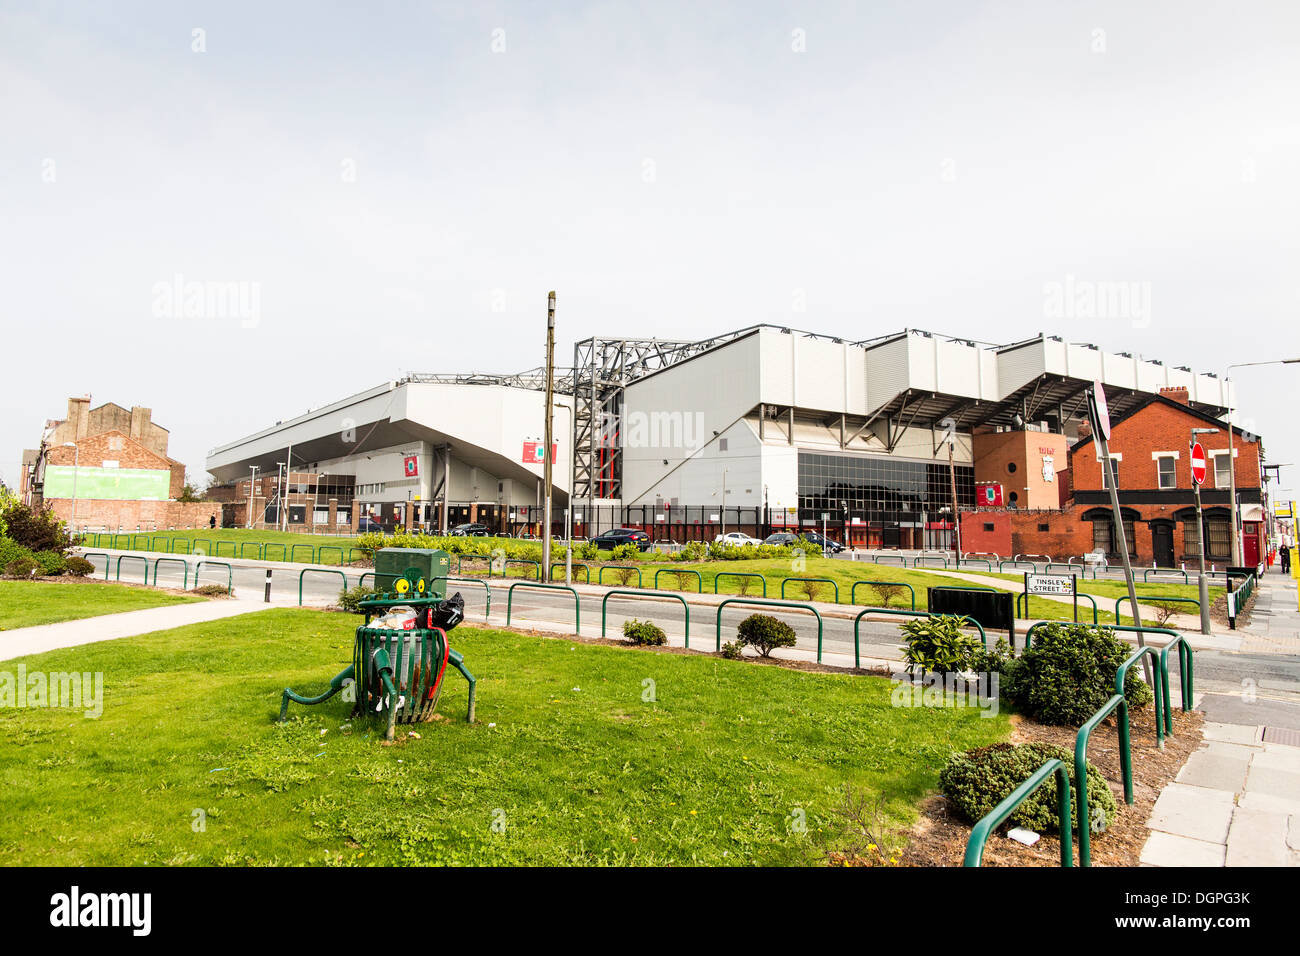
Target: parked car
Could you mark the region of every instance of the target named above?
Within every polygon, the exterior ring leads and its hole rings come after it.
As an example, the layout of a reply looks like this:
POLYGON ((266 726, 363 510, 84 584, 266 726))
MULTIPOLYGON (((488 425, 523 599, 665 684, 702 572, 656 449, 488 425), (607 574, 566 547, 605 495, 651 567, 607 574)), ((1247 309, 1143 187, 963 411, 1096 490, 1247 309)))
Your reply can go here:
POLYGON ((819 545, 824 553, 838 553, 844 551, 844 545, 828 537, 824 537, 821 533, 814 531, 805 531, 800 536, 815 544, 819 545))
POLYGON ((777 532, 769 535, 764 541, 764 544, 781 546, 790 545, 798 540, 798 535, 786 532, 777 532))
POLYGON ((382 524, 377 520, 365 515, 364 515, 358 518, 358 533, 377 532, 382 532, 382 524))
POLYGON ((749 544, 757 545, 762 543, 761 541, 741 532, 728 532, 725 534, 720 534, 715 537, 715 543, 718 544, 739 546, 749 544))
POLYGON ((485 524, 479 523, 464 523, 452 527, 448 533, 451 536, 489 536, 493 533, 485 524))
POLYGON ((648 534, 638 529, 624 528, 617 528, 603 533, 591 539, 598 549, 605 550, 612 550, 616 547, 626 544, 635 544, 641 552, 649 551, 652 545, 648 534))

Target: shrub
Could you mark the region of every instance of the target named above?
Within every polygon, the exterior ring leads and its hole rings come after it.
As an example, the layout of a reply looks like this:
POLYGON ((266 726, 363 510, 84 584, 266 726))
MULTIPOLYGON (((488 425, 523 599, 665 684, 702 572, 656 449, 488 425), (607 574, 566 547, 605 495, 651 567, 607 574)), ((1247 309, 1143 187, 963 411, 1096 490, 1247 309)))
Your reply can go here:
POLYGON ((7 537, 32 551, 53 551, 63 555, 72 547, 73 541, 64 524, 49 508, 37 512, 22 503, 13 502, 4 510, 3 519, 7 537))
POLYGON ((634 577, 638 576, 640 569, 633 567, 617 567, 615 570, 615 575, 624 588, 629 587, 634 577))
POLYGON ((799 581, 799 587, 809 601, 816 601, 823 588, 823 583, 807 579, 799 581))
POLYGON ((52 551, 38 551, 31 556, 37 564, 41 575, 48 576, 62 575, 67 570, 67 561, 62 554, 52 551))
POLYGON ((0 568, 7 568, 12 561, 21 557, 33 558, 32 551, 12 539, 5 537, 0 537, 0 568))
POLYGON ((9 562, 5 567, 5 572, 7 576, 24 578, 31 577, 35 572, 39 570, 39 566, 33 557, 25 556, 20 556, 9 562))
MULTIPOLYGON (((1033 645, 1022 654, 1013 673, 1003 677, 1002 690, 1021 710, 1042 723, 1057 725, 1081 725, 1113 696, 1117 669, 1133 650, 1108 628, 1055 622, 1038 628, 1034 633, 1033 645)), ((1152 700, 1151 691, 1136 669, 1130 669, 1125 682, 1125 696, 1130 708, 1144 706, 1152 700)))
POLYGON ((387 536, 378 532, 367 532, 358 536, 356 548, 368 557, 373 558, 375 552, 381 548, 389 546, 387 536))
POLYGON ((641 621, 633 619, 624 623, 623 628, 624 635, 632 644, 646 646, 658 646, 667 644, 666 633, 658 626, 650 621, 641 621))
POLYGON ((614 561, 635 561, 639 559, 641 553, 639 548, 633 544, 627 543, 618 545, 612 549, 611 556, 614 561))
POLYGON ((904 585, 896 583, 884 582, 871 582, 870 587, 881 599, 884 607, 889 607, 894 597, 902 595, 906 589, 904 585))
POLYGON ((94 565, 83 557, 74 555, 68 558, 66 564, 66 573, 72 576, 83 577, 93 573, 95 569, 94 565))
POLYGON ((674 557, 679 560, 691 562, 704 560, 708 553, 708 547, 703 541, 690 541, 679 550, 674 557))
POLYGON ((599 548, 592 542, 589 541, 576 543, 573 547, 575 556, 587 561, 599 559, 599 548))
POLYGON ((772 616, 763 614, 753 614, 740 623, 737 630, 738 644, 755 648, 762 657, 770 657, 772 650, 782 647, 793 647, 797 644, 795 630, 788 624, 772 616))
MULTIPOLYGON (((988 813, 1042 765, 1049 758, 1061 759, 1070 775, 1072 794, 1072 825, 1077 825, 1078 813, 1077 786, 1072 755, 1063 748, 1045 743, 1036 742, 1017 745, 1002 743, 952 755, 939 775, 940 790, 965 820, 973 824, 988 813)), ((1054 774, 1011 815, 1007 825, 1025 827, 1038 833, 1055 833, 1059 831, 1057 812, 1057 782, 1054 774)), ((1086 766, 1090 814, 1093 832, 1099 832, 1113 824, 1118 814, 1117 806, 1108 784, 1094 765, 1089 762, 1086 766)))
POLYGON ((901 627, 907 643, 902 649, 908 672, 932 672, 943 674, 973 670, 980 661, 979 656, 984 648, 978 638, 962 629, 959 616, 944 616, 910 620, 901 627))
POLYGON ((738 660, 743 658, 743 645, 738 642, 724 642, 720 652, 725 659, 734 660, 738 660))
POLYGON ((337 605, 340 609, 357 614, 361 614, 365 611, 360 607, 360 601, 374 597, 382 596, 382 592, 371 587, 359 585, 349 589, 345 588, 341 590, 338 598, 337 605))
POLYGON ((229 593, 227 586, 216 584, 208 584, 193 588, 191 593, 208 597, 225 596, 229 593))

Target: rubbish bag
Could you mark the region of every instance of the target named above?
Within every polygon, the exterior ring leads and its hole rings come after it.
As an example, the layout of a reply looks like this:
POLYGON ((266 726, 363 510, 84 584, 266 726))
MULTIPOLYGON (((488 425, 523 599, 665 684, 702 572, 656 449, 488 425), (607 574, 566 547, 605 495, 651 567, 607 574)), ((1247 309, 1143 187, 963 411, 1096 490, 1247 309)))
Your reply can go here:
POLYGON ((464 601, 460 593, 457 592, 450 597, 433 606, 429 612, 429 626, 440 628, 445 632, 451 630, 464 620, 464 601))

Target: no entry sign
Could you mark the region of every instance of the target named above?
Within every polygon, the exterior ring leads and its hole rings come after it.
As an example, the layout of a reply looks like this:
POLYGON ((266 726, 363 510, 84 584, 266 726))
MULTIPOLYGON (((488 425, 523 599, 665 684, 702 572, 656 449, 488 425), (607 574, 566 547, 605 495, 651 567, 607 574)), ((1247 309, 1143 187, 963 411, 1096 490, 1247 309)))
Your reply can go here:
POLYGON ((1191 470, 1193 481, 1198 485, 1202 485, 1206 477, 1206 456, 1204 448, 1199 442, 1195 442, 1192 446, 1190 454, 1191 470))

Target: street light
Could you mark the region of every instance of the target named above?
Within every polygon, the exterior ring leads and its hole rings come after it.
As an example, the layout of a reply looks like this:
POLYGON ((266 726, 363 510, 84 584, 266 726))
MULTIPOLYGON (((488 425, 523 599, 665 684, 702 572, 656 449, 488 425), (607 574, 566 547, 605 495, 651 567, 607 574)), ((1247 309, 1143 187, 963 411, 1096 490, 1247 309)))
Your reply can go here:
MULTIPOLYGON (((1230 404, 1228 411, 1228 427, 1229 447, 1228 451, 1230 480, 1230 509, 1232 525, 1231 546, 1231 555, 1234 566, 1242 566, 1242 540, 1239 511, 1235 483, 1235 464, 1234 460, 1232 416, 1234 409, 1230 404)), ((1234 368, 1284 364, 1300 364, 1300 357, 1280 360, 1274 360, 1229 364, 1225 372, 1225 381, 1232 382, 1228 373, 1234 368)), ((1229 397, 1231 402, 1231 391, 1229 397)))

